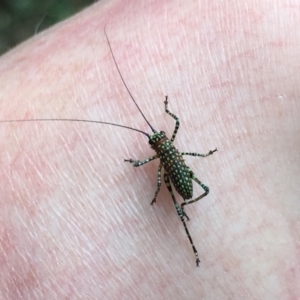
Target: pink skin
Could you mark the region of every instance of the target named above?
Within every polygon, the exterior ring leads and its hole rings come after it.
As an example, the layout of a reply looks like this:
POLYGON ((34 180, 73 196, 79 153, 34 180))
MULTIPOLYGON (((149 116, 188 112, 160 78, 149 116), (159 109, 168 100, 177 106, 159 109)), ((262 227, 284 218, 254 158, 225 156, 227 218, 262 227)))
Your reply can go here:
MULTIPOLYGON (((300 295, 300 246, 299 241, 300 193, 299 116, 300 18, 298 1, 210 1, 145 1, 121 1, 101 2, 63 23, 40 34, 0 58, 0 120, 38 118, 81 118, 116 122, 150 132, 147 125, 130 99, 116 71, 103 31, 105 24, 119 66, 132 93, 153 126, 171 134, 175 123, 164 111, 164 95, 169 95, 169 110, 180 117, 181 125, 175 144, 182 151, 205 153, 217 147, 219 151, 208 158, 186 157, 186 162, 212 192, 201 201, 185 208, 191 220, 188 225, 201 259, 200 268, 196 268, 194 255, 164 184, 155 205, 149 206, 155 191, 158 160, 137 169, 123 162, 124 158, 143 159, 154 154, 144 136, 138 133, 103 125, 57 122, 0 124, 0 204, 0 299, 298 299, 300 295)), ((202 189, 195 186, 194 197, 202 193, 202 189)))

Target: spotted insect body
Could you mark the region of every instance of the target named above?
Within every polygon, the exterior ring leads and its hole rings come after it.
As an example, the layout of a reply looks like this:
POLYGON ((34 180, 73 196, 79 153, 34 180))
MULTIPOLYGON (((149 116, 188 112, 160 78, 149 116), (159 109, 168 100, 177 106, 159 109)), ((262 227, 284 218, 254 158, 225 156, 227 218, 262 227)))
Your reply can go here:
POLYGON ((160 139, 162 140, 157 143, 155 150, 157 153, 165 170, 169 175, 170 179, 174 186, 176 190, 184 199, 188 199, 192 198, 193 194, 193 189, 192 180, 190 176, 190 170, 186 164, 182 156, 169 139, 165 138, 160 139))
POLYGON ((204 197, 209 193, 209 188, 200 181, 198 179, 193 172, 185 163, 182 155, 188 155, 192 156, 205 157, 213 154, 217 149, 210 151, 206 154, 202 154, 185 152, 179 152, 173 144, 180 125, 179 117, 177 117, 168 110, 168 98, 166 95, 165 104, 165 110, 176 122, 175 129, 171 138, 172 139, 168 139, 164 131, 157 132, 151 127, 153 131, 153 135, 148 135, 150 147, 156 151, 156 155, 142 161, 131 159, 125 159, 126 162, 132 163, 134 167, 139 167, 155 159, 160 158, 160 163, 158 169, 158 173, 157 188, 153 199, 151 205, 156 202, 157 196, 161 187, 161 172, 163 167, 165 171, 164 181, 171 196, 177 213, 183 224, 187 235, 190 242, 196 258, 196 266, 199 266, 200 260, 196 249, 185 222, 184 218, 185 216, 188 221, 189 219, 184 210, 184 206, 198 201, 204 197), (203 188, 204 193, 192 200, 188 200, 193 197, 193 186, 192 182, 193 180, 203 188), (172 182, 176 190, 183 198, 184 202, 179 206, 175 198, 170 181, 172 182))

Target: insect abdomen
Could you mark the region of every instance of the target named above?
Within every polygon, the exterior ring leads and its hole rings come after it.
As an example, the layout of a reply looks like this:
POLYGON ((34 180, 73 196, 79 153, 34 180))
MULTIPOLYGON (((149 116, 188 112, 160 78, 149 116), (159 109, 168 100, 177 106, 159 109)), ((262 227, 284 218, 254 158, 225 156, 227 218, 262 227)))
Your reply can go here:
POLYGON ((193 187, 189 169, 186 165, 182 157, 176 148, 172 144, 169 139, 161 143, 157 149, 162 164, 169 176, 176 190, 184 199, 188 199, 192 198, 193 194, 193 187))

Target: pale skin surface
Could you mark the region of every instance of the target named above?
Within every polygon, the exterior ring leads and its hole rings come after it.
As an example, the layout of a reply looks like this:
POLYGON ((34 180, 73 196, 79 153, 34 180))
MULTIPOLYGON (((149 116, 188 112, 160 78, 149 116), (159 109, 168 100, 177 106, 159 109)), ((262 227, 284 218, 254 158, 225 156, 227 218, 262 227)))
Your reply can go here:
MULTIPOLYGON (((169 94, 169 110, 181 118, 181 126, 174 144, 182 151, 205 153, 217 147, 219 151, 208 158, 186 158, 187 163, 201 180, 210 187, 211 193, 198 203, 185 207, 191 221, 187 224, 201 259, 200 267, 196 269, 194 255, 164 184, 155 205, 150 206, 156 187, 157 161, 139 168, 123 163, 124 158, 143 159, 154 154, 143 135, 126 130, 100 125, 61 122, 0 124, 1 141, 0 152, 0 204, 0 258, 1 264, 0 299, 296 299, 300 297, 299 247, 300 185, 299 147, 300 129, 299 114, 300 18, 298 1, 243 1, 238 5, 233 1, 195 1, 188 6, 186 1, 165 3, 153 1, 144 6, 137 1, 100 3, 52 29, 39 35, 0 58, 0 80, 1 120, 37 118, 81 118, 114 122, 150 131, 130 99, 116 71, 103 31, 105 25, 120 68, 134 96, 154 127, 171 135, 175 124, 164 112, 164 96, 169 94)), ((195 186, 194 197, 203 191, 195 186)))

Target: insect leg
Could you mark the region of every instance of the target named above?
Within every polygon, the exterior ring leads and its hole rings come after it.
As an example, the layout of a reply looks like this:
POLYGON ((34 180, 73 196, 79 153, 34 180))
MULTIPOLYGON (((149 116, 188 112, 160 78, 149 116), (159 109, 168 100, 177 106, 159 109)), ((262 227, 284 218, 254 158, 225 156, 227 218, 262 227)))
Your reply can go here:
POLYGON ((158 156, 157 154, 153 156, 142 161, 138 160, 128 159, 124 159, 124 162, 128 162, 133 164, 134 167, 138 167, 147 163, 159 157, 158 156))
POLYGON ((206 196, 209 192, 209 187, 208 187, 205 185, 197 178, 196 177, 192 171, 190 171, 191 173, 191 178, 197 183, 204 189, 204 193, 202 194, 196 198, 192 200, 183 200, 185 201, 181 204, 181 208, 184 212, 184 206, 190 204, 191 204, 200 200, 206 196))
POLYGON ((176 209, 177 213, 180 218, 185 230, 191 245, 192 245, 193 251, 195 255, 196 259, 196 265, 198 268, 200 261, 197 250, 196 249, 193 243, 193 241, 191 237, 185 222, 184 217, 185 216, 186 216, 184 212, 180 207, 177 202, 173 193, 172 188, 170 182, 170 180, 167 173, 164 176, 164 180, 168 190, 171 196, 176 209))
POLYGON ((174 131, 170 140, 172 142, 174 141, 178 130, 180 125, 180 121, 179 118, 169 111, 167 107, 168 105, 168 97, 167 95, 164 102, 165 106, 165 112, 169 114, 170 116, 174 118, 176 122, 174 131))
POLYGON ((197 153, 185 152, 179 153, 183 156, 184 155, 186 155, 201 157, 206 157, 211 155, 218 150, 216 149, 212 150, 211 150, 206 154, 201 154, 197 153))
POLYGON ((157 187, 154 198, 153 199, 151 203, 152 206, 156 201, 156 199, 161 187, 161 174, 162 164, 160 164, 158 168, 158 176, 157 183, 157 187))

